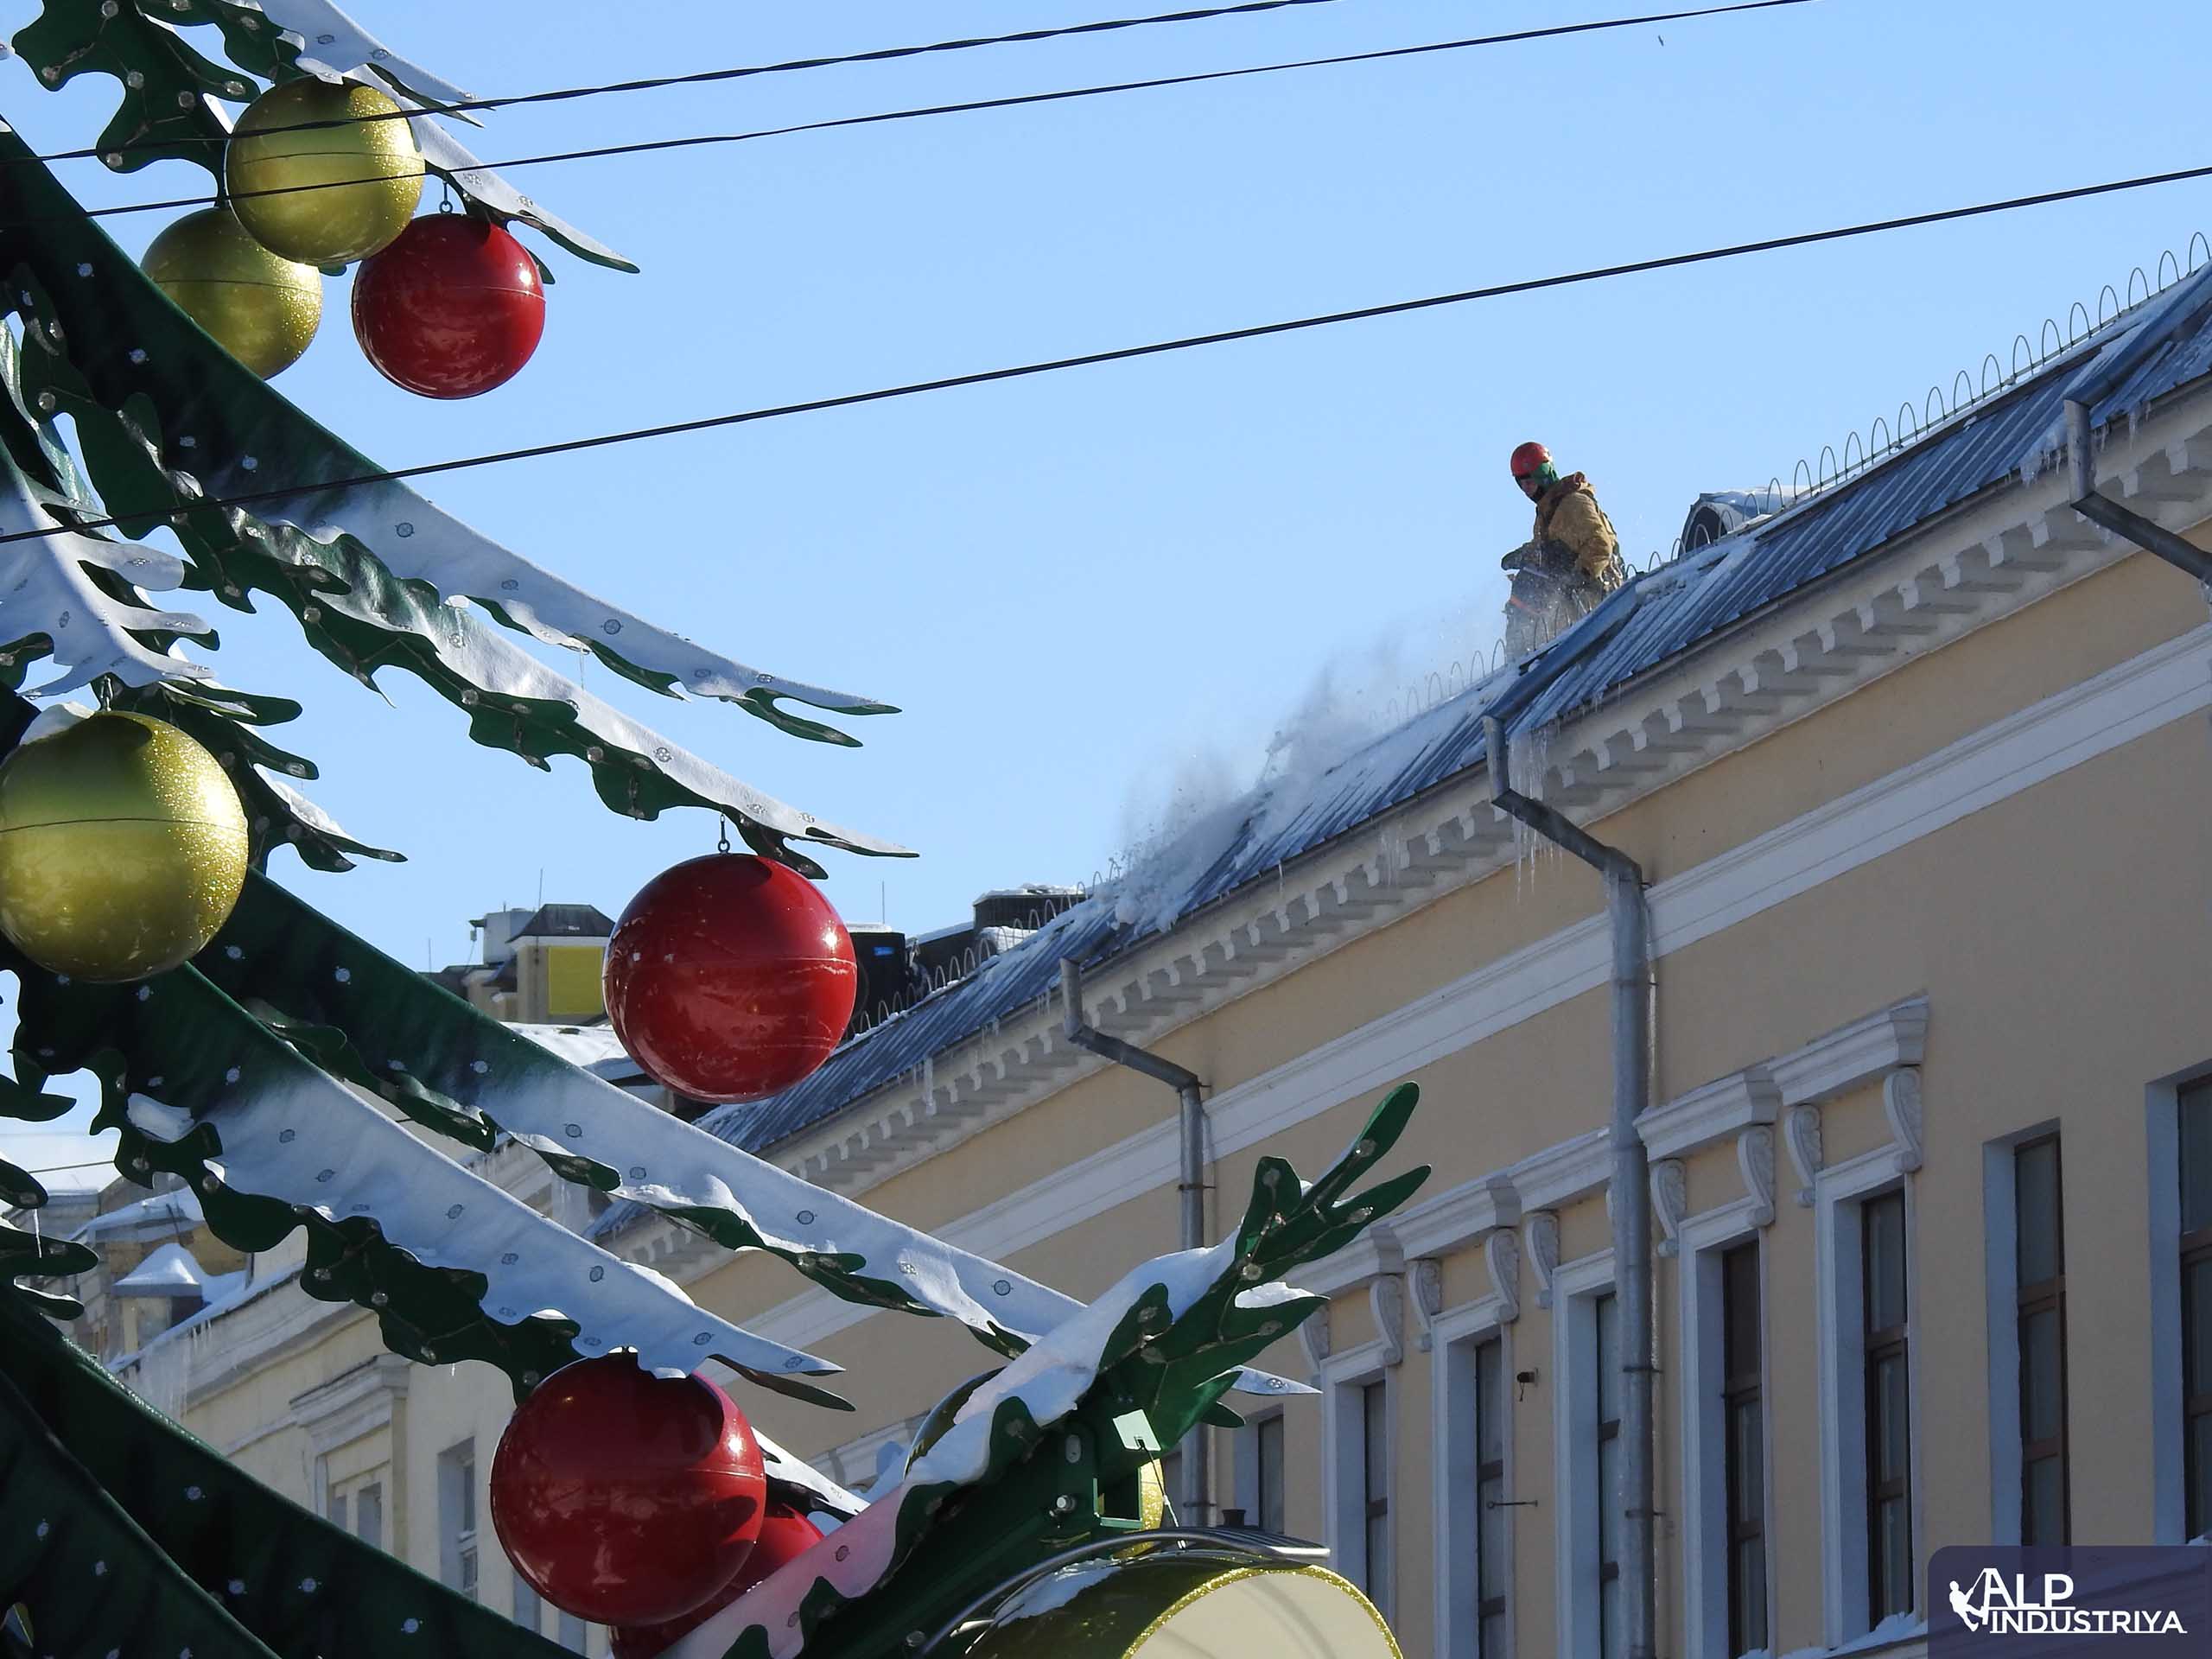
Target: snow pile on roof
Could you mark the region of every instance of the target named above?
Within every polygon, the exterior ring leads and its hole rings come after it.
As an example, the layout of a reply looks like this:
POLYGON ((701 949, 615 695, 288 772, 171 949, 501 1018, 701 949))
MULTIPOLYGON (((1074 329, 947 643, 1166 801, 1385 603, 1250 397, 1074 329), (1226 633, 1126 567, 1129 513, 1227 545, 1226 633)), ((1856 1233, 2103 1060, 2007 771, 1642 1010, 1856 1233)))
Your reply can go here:
POLYGON ((210 1275, 183 1243, 174 1242, 160 1246, 114 1286, 119 1295, 177 1296, 204 1293, 213 1280, 225 1275, 210 1275))
POLYGON ((563 1060, 611 1082, 640 1076, 641 1069, 622 1047, 611 1026, 580 1026, 509 1022, 509 1028, 533 1041, 563 1060))
POLYGON ((139 1241, 197 1229, 204 1221, 204 1214, 197 1195, 186 1187, 173 1192, 156 1194, 93 1217, 71 1236, 75 1242, 87 1243, 139 1241))

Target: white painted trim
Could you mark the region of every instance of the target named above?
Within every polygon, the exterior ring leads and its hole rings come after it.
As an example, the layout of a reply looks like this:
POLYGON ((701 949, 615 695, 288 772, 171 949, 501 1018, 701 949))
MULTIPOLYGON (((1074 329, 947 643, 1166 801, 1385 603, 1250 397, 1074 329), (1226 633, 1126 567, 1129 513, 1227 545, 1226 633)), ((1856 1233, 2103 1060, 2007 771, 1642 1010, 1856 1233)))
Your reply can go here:
MULTIPOLYGON (((2212 626, 2201 627, 2011 715, 1650 889, 1654 957, 1664 957, 1714 935, 2212 703, 2212 626)), ((1208 1109, 1218 1156, 1230 1156, 1346 1102, 1371 1093, 1605 983, 1611 963, 1604 918, 1593 915, 1214 1096, 1208 1109)), ((961 1248, 1001 1261, 1176 1179, 1178 1147, 1172 1120, 1140 1133, 933 1230, 961 1248)), ((747 1323, 763 1338, 805 1349, 872 1315, 875 1311, 810 1290, 747 1323)), ((1813 1089, 1838 1074, 1804 1063, 1796 1086, 1813 1089)))
MULTIPOLYGON (((1265 1527, 1259 1480, 1259 1437, 1262 1425, 1272 1421, 1282 1424, 1284 1466, 1281 1476, 1287 1482, 1290 1463, 1289 1421, 1286 1410, 1278 1408, 1247 1414, 1245 1424, 1230 1436, 1234 1456, 1233 1503, 1243 1511, 1247 1524, 1257 1528, 1265 1527)), ((1283 1530, 1288 1531, 1287 1497, 1283 1530)))
POLYGON ((1558 1659, 1600 1659, 1599 1619, 1599 1506, 1588 1497, 1598 1478, 1596 1440, 1584 1431, 1595 1423, 1598 1402, 1594 1334, 1585 1330, 1584 1313, 1594 1295, 1614 1287, 1612 1251, 1609 1248, 1560 1266, 1553 1277, 1552 1361, 1554 1436, 1554 1585, 1558 1659))
POLYGON ((1906 1194, 1908 1385, 1910 1400, 1914 1546, 1916 1559, 1925 1553, 1926 1539, 1921 1519, 1923 1438, 1919 1431, 1922 1345, 1917 1320, 1919 1260, 1912 1179, 1897 1173, 1895 1143, 1887 1143, 1818 1173, 1815 1192, 1815 1283, 1820 1359, 1823 1613, 1824 1639, 1831 1649, 1868 1632, 1867 1494, 1865 1490, 1865 1410, 1862 1263, 1859 1203, 1900 1184, 1906 1194))
MULTIPOLYGON (((1541 1150, 1511 1166, 1507 1173, 1524 1212, 1556 1210, 1605 1188, 1610 1183, 1613 1165, 1609 1128, 1599 1128, 1541 1150)), ((1591 1116, 1602 1118, 1604 1111, 1593 1104, 1591 1116)))
MULTIPOLYGON (((1729 1554, 1726 1505, 1726 1419, 1720 1385, 1725 1369, 1719 1256, 1729 1248, 1760 1238, 1759 1203, 1752 1195, 1684 1220, 1680 1230, 1679 1312, 1681 1553, 1686 1654, 1723 1654, 1729 1624, 1727 1577, 1729 1554)), ((1767 1379, 1767 1345, 1771 1313, 1765 1249, 1760 1255, 1761 1378, 1767 1531, 1767 1610, 1770 1638, 1776 1606, 1775 1565, 1771 1546, 1774 1515, 1771 1399, 1767 1379)))
POLYGON ((1782 1106, 1816 1103, 1838 1096, 1867 1083, 1885 1077, 1899 1068, 1921 1065, 1928 1019, 1928 1002, 1924 995, 1891 1006, 1846 1026, 1772 1063, 1771 1070, 1782 1106))
POLYGON ((1774 1124, 1781 1105, 1780 1091, 1768 1066, 1761 1065, 1745 1069, 1692 1090, 1671 1102, 1647 1109, 1637 1119, 1637 1130, 1652 1160, 1679 1157, 1732 1136, 1749 1126, 1774 1124))
MULTIPOLYGON (((1324 1515, 1333 1571, 1364 1589, 1368 1573, 1364 1503, 1364 1446, 1361 1391, 1368 1384, 1382 1383, 1388 1446, 1386 1478, 1393 1569, 1402 1559, 1400 1484, 1396 1478, 1400 1390, 1387 1365, 1384 1344, 1378 1339, 1324 1359, 1317 1376, 1323 1403, 1324 1515)), ((1394 1569, 1389 1590, 1394 1592, 1400 1575, 1394 1569)), ((1392 1607, 1380 1606, 1386 1618, 1395 1617, 1392 1607)), ((1395 1592, 1378 1600, 1395 1600, 1395 1592)))
POLYGON ((1433 1651, 1439 1659, 1510 1659, 1517 1604, 1513 1590, 1517 1509, 1505 1510, 1503 1528, 1506 1637, 1503 1655, 1482 1655, 1479 1639, 1481 1583, 1469 1565, 1479 1560, 1479 1445, 1474 1353, 1480 1342, 1494 1338, 1500 1343, 1504 1491, 1509 1499, 1517 1498, 1513 1431, 1514 1363, 1512 1325, 1504 1319, 1504 1299, 1493 1294, 1436 1316, 1432 1323, 1430 1530, 1433 1551, 1433 1651))
POLYGON ((1378 1222, 1368 1227, 1356 1240, 1338 1252, 1297 1271, 1297 1287, 1321 1294, 1332 1296, 1366 1287, 1380 1277, 1404 1275, 1407 1261, 1393 1222, 1378 1222))
POLYGON ((1499 1171, 1479 1176, 1427 1198, 1396 1214, 1389 1223, 1408 1259, 1446 1256, 1478 1242, 1491 1231, 1516 1226, 1521 1216, 1521 1202, 1510 1172, 1499 1171))

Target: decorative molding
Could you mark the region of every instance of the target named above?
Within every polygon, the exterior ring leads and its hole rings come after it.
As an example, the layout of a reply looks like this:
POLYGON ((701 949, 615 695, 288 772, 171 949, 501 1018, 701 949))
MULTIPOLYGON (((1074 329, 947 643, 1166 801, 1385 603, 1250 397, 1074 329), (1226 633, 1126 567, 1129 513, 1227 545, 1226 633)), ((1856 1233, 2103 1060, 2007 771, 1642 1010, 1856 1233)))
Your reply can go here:
MULTIPOLYGON (((2043 700, 1651 888, 1654 957, 1688 948, 2170 723, 2212 707, 2212 626, 2199 627, 2043 700)), ((1345 1103, 1365 1096, 1606 983, 1611 964, 1604 918, 1593 916, 1503 957, 1277 1067, 1220 1091, 1208 1104, 1218 1156, 1230 1156, 1345 1103)), ((1001 1261, 1126 1202, 1128 1193, 1173 1184, 1179 1153, 1172 1120, 1080 1159, 1046 1178, 935 1230, 961 1247, 1001 1261)), ((763 1337, 806 1349, 875 1312, 811 1289, 746 1322, 763 1337)), ((1471 822, 1488 822, 1488 805, 1468 810, 1471 822)))
POLYGON ((1896 1169, 1901 1175, 1921 1168, 1923 1158, 1923 1114, 1922 1077, 1917 1065, 1901 1067, 1885 1078, 1883 1094, 1885 1109, 1897 1144, 1896 1169))
POLYGON ((1613 1166, 1609 1129, 1602 1128, 1543 1149, 1512 1166, 1507 1173, 1523 1211, 1550 1211, 1605 1189, 1609 1184, 1613 1166))
POLYGON ((1774 1123, 1781 1109, 1780 1090, 1765 1066, 1754 1066, 1709 1083, 1662 1105, 1648 1108, 1637 1119, 1637 1129, 1653 1159, 1676 1157, 1719 1142, 1751 1125, 1774 1123))
POLYGON ((1560 1234, 1557 1214, 1545 1210, 1528 1216, 1524 1226, 1527 1256, 1538 1284, 1535 1298, 1537 1307, 1548 1309, 1553 1304, 1553 1287, 1559 1263, 1560 1234))
POLYGON ((1752 1224, 1759 1229, 1770 1225, 1775 1219, 1776 1162, 1776 1135, 1772 1126, 1755 1123, 1741 1131, 1737 1139, 1738 1164, 1751 1203, 1752 1224))
POLYGON ((1393 1222, 1378 1222, 1368 1227, 1357 1238, 1340 1250, 1299 1272, 1299 1288, 1327 1296, 1357 1289, 1383 1276, 1403 1275, 1408 1260, 1393 1222))
POLYGON ((1307 1361, 1311 1376, 1316 1382, 1332 1351, 1331 1307, 1325 1303, 1315 1310, 1297 1326, 1297 1334, 1307 1361))
POLYGON ((1382 1348, 1382 1363, 1387 1368, 1399 1365, 1405 1357, 1405 1280, 1402 1274, 1382 1274, 1373 1279, 1367 1288, 1370 1309, 1382 1348))
POLYGON ((1649 1168, 1652 1209, 1664 1236, 1657 1249, 1662 1257, 1673 1257, 1677 1252, 1681 1224, 1687 1209, 1687 1179, 1684 1163, 1676 1158, 1654 1161, 1649 1168))
POLYGON ((1421 1329, 1416 1345, 1421 1352, 1427 1352, 1433 1350, 1434 1320, 1443 1309, 1443 1284, 1442 1262, 1434 1257, 1424 1257, 1411 1262, 1412 1307, 1421 1329))
POLYGON ((1485 1261, 1499 1308, 1498 1323, 1509 1325, 1517 1320, 1522 1308, 1519 1278, 1522 1249, 1518 1234, 1510 1228, 1502 1228, 1490 1234, 1484 1243, 1485 1261))
POLYGON ((1822 1141, 1820 1107, 1808 1103, 1790 1106, 1785 1117, 1786 1143, 1801 1185, 1794 1198, 1798 1206, 1811 1208, 1822 1163, 1822 1141))
POLYGON ((1922 1061, 1929 1007, 1924 995, 1891 1006, 1831 1033, 1769 1065, 1783 1104, 1816 1103, 1835 1097, 1904 1067, 1917 1066, 1922 1061))
POLYGON ((1409 1258, 1446 1255, 1499 1229, 1511 1229, 1520 1219, 1522 1204, 1512 1177, 1509 1172, 1494 1172, 1460 1184, 1397 1213, 1389 1223, 1409 1258))
POLYGON ((312 1451, 320 1457, 391 1423, 397 1404, 407 1396, 411 1362, 396 1354, 379 1353, 335 1377, 293 1396, 289 1402, 291 1420, 307 1432, 312 1451))

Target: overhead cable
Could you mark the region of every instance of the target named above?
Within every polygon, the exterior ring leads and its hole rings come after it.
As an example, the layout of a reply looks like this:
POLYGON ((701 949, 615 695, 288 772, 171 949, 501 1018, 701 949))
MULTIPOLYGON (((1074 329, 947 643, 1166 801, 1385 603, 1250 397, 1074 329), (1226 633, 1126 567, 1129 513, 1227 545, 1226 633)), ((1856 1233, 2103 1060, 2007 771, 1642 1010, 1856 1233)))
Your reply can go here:
MULTIPOLYGON (((311 498, 323 493, 652 440, 1139 358, 1675 268, 2212 177, 2212 164, 1723 246, 1284 321, 742 411, 194 501, 179 505, 168 515, 173 522, 188 514, 280 499, 311 498)), ((0 535, 0 545, 80 531, 118 526, 120 519, 105 517, 0 535)))
MULTIPOLYGON (((1816 0, 1736 0, 1735 3, 1575 23, 1538 27, 1500 34, 1326 57, 946 104, 809 122, 780 127, 591 147, 481 164, 486 171, 506 171, 524 167, 740 143, 803 133, 1068 100, 1312 68, 1408 57, 1730 14, 1815 3, 1816 0)), ((210 195, 169 199, 88 210, 84 216, 95 219, 215 204, 219 201, 346 187, 397 175, 365 175, 360 178, 210 195)), ((17 226, 61 221, 60 216, 15 222, 17 226)))
MULTIPOLYGON (((468 112, 712 83, 860 63, 883 61, 997 46, 1271 11, 1292 7, 1335 3, 1337 0, 1248 0, 1242 3, 886 48, 491 98, 417 105, 402 111, 328 118, 260 129, 260 135, 323 129, 412 116, 468 112)), ((91 147, 38 156, 13 158, 16 162, 86 159, 169 147, 161 140, 105 148, 91 147)))

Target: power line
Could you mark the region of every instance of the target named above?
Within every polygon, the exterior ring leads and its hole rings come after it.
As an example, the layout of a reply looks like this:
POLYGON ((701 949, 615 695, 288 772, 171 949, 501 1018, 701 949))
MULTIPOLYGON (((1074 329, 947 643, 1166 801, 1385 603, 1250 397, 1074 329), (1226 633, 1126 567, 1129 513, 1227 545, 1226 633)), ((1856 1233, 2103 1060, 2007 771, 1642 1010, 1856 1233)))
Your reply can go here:
MULTIPOLYGON (((427 114, 460 113, 731 80, 860 63, 882 61, 1004 45, 1271 11, 1291 7, 1332 3, 1336 0, 1247 0, 1242 3, 846 54, 442 104, 424 104, 410 109, 353 117, 334 118, 260 130, 264 134, 316 130, 427 114)), ((94 147, 15 160, 47 162, 90 158, 169 146, 159 140, 104 149, 94 147)))
MULTIPOLYGON (((1001 381, 1499 297, 2088 198, 2212 176, 2212 164, 2187 168, 1698 251, 1367 307, 842 395, 330 480, 196 500, 169 510, 171 523, 186 514, 284 499, 309 498, 331 491, 604 448, 1001 381)), ((0 535, 0 545, 82 531, 117 527, 120 520, 109 517, 0 535)))
MULTIPOLYGON (((1524 29, 1500 34, 1325 57, 940 105, 804 123, 775 128, 601 146, 480 164, 486 170, 500 171, 530 166, 747 142, 757 139, 958 113, 973 112, 1313 68, 1382 60, 1810 3, 1815 0, 1736 0, 1735 3, 1524 29)), ((402 175, 366 175, 362 178, 146 202, 88 210, 82 216, 95 219, 215 204, 220 201, 340 188, 402 175)), ((73 221, 74 216, 56 215, 13 222, 17 226, 73 221)))

